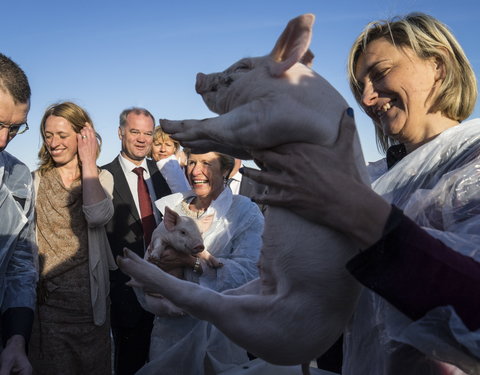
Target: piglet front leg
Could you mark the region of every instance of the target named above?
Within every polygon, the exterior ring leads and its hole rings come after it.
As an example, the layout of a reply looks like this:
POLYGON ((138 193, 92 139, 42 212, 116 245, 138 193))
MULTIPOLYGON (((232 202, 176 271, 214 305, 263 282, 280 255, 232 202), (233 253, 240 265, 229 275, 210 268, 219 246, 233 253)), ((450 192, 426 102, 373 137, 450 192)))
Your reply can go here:
POLYGON ((250 153, 245 149, 234 144, 233 145, 216 141, 203 134, 201 137, 191 134, 197 134, 193 130, 201 127, 203 122, 209 120, 214 120, 215 118, 199 120, 185 120, 181 121, 162 119, 160 120, 160 124, 163 130, 171 135, 172 138, 180 142, 183 147, 191 148, 194 153, 205 153, 213 151, 229 155, 244 160, 248 160, 252 159, 250 153), (189 129, 193 131, 188 131, 189 129))
MULTIPOLYGON (((201 120, 191 120, 173 121, 164 119, 160 122, 163 130, 168 133, 185 147, 202 150, 216 151, 229 154, 241 159, 252 159, 248 153, 248 149, 263 149, 273 147, 284 140, 277 135, 276 122, 270 124, 272 108, 269 102, 256 100, 240 106, 222 115, 201 120)), ((285 108, 285 112, 280 117, 284 120, 288 112, 285 108)), ((279 110, 277 109, 273 112, 278 115, 279 110)))
POLYGON ((220 268, 224 265, 223 264, 209 252, 206 250, 203 251, 197 254, 198 257, 206 262, 207 265, 212 268, 220 268))
POLYGON ((166 274, 166 272, 162 271, 158 266, 140 257, 130 250, 124 247, 124 257, 117 256, 117 263, 122 271, 131 277, 131 279, 127 284, 132 287, 140 288, 145 292, 151 294, 161 294, 157 287, 158 282, 162 280, 162 274, 166 274))

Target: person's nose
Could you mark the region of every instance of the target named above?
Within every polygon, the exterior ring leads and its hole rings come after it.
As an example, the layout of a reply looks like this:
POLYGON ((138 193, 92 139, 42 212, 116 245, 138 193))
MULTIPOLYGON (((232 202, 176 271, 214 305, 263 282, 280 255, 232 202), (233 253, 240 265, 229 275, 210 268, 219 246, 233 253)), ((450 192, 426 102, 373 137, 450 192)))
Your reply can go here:
POLYGON ((195 165, 191 172, 192 176, 197 176, 201 174, 202 172, 202 170, 201 165, 197 164, 198 165, 195 165))
POLYGON ((136 139, 136 140, 141 143, 145 143, 146 139, 146 135, 143 134, 143 133, 139 133, 136 139))
POLYGON ((5 128, 1 128, 0 131, 0 150, 3 150, 7 145, 9 141, 9 130, 5 128))
POLYGON ((49 143, 50 148, 54 148, 58 146, 60 143, 60 138, 56 136, 52 136, 49 141, 46 142, 49 143))
POLYGON ((363 105, 366 107, 370 107, 376 104, 378 99, 378 93, 375 89, 372 83, 367 83, 364 88, 362 94, 361 100, 363 105))

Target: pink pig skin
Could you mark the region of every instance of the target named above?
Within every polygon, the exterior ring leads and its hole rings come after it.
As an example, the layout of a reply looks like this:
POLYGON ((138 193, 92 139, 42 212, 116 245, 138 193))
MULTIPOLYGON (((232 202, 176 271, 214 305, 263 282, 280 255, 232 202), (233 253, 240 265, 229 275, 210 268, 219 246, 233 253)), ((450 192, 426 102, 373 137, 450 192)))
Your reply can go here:
MULTIPOLYGON (((118 260, 120 268, 131 276, 133 284, 162 294, 193 316, 211 322, 232 340, 254 354, 271 363, 285 365, 306 363, 322 354, 338 339, 353 313, 361 288, 345 269, 345 263, 358 252, 355 244, 337 232, 314 224, 285 209, 269 207, 265 216, 264 242, 259 263, 260 278, 237 289, 220 293, 177 279, 147 264, 130 251, 118 260)), ((314 15, 306 14, 291 20, 268 56, 242 59, 223 72, 208 75, 198 74, 196 88, 209 108, 220 116, 203 120, 161 121, 162 128, 185 146, 193 148, 196 152, 219 151, 244 159, 250 158, 249 150, 271 148, 287 144, 294 149, 299 141, 329 146, 336 140, 340 123, 354 120, 343 116, 349 105, 326 80, 309 68, 313 55, 308 49, 311 37, 314 15)), ((359 172, 368 181, 360 145, 356 137, 353 147, 359 172)))

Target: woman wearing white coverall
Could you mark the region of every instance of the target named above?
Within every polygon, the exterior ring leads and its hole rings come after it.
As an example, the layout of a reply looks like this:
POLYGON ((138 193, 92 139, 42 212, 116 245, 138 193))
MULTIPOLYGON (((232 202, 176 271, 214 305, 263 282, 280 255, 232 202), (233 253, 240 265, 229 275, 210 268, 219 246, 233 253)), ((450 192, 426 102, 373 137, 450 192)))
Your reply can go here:
MULTIPOLYGON (((233 165, 234 159, 221 153, 192 154, 187 151, 187 177, 194 190, 168 195, 155 203, 162 214, 167 206, 183 216, 193 217, 202 233, 205 249, 224 265, 219 268, 211 268, 199 257, 167 249, 162 255, 159 265, 166 271, 173 268, 184 267, 186 279, 217 291, 236 288, 258 277, 257 263, 260 253, 264 219, 256 204, 246 197, 232 194, 231 190, 224 185, 233 165)), ((152 333, 149 362, 137 374, 173 374, 192 375, 215 374, 226 370, 231 367, 248 361, 247 352, 233 343, 209 323, 189 316, 162 316, 155 317, 152 333)), ((150 306, 143 304, 147 311, 150 306)))

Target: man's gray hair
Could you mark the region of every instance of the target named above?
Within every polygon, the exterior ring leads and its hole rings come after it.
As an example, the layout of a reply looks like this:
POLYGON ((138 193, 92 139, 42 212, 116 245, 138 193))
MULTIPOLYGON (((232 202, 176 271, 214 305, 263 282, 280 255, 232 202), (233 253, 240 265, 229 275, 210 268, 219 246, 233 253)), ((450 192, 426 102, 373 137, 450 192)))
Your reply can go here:
POLYGON ((122 111, 119 118, 119 127, 124 128, 126 124, 127 120, 127 116, 132 112, 137 115, 142 115, 149 116, 152 120, 155 125, 155 119, 153 116, 147 109, 139 107, 132 107, 122 111))

